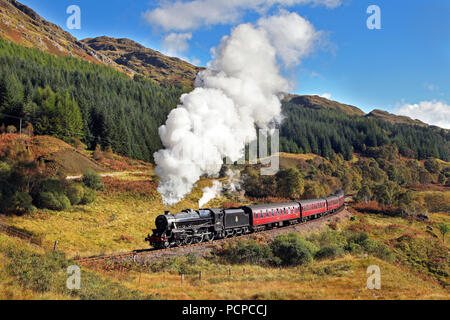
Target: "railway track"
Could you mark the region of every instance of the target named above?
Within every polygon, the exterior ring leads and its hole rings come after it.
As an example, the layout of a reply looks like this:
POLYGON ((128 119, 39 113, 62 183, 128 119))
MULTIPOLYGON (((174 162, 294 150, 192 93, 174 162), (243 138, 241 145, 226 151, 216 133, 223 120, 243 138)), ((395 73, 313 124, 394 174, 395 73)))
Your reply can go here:
POLYGON ((137 263, 140 262, 145 261, 151 258, 161 258, 174 256, 191 252, 199 248, 207 248, 212 249, 214 246, 222 244, 230 240, 237 239, 244 239, 249 238, 255 235, 259 235, 280 233, 280 231, 284 233, 293 230, 295 231, 296 227, 316 223, 323 220, 329 219, 347 210, 345 206, 333 214, 324 216, 313 220, 280 228, 277 228, 260 232, 247 234, 231 238, 220 239, 209 242, 203 242, 196 244, 178 247, 174 247, 165 249, 146 249, 136 250, 125 253, 120 253, 102 256, 75 259, 78 263, 86 265, 90 264, 101 263, 114 262, 129 261, 137 263))

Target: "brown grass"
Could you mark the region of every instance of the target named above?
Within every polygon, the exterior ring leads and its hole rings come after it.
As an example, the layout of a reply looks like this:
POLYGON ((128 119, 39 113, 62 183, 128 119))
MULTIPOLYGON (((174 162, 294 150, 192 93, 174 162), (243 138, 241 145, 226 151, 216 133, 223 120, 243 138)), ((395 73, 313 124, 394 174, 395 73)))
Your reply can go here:
POLYGON ((135 195, 148 196, 156 196, 157 190, 157 183, 153 181, 146 180, 136 181, 131 181, 123 180, 111 177, 103 177, 102 180, 104 184, 105 188, 104 193, 108 196, 113 196, 119 194, 130 193, 135 195))

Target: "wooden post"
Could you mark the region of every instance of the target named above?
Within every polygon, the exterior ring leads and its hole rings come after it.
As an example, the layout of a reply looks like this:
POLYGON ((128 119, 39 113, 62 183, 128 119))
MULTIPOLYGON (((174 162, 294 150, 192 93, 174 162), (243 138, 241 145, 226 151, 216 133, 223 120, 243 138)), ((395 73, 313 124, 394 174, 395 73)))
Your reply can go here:
POLYGON ((200 271, 199 274, 199 281, 202 281, 202 271, 200 271))
POLYGON ((56 240, 54 244, 53 252, 54 251, 58 250, 57 249, 58 244, 58 240, 56 240))
POLYGON ((228 275, 229 279, 231 278, 231 274, 232 274, 231 268, 230 267, 228 275))
POLYGON ((243 272, 244 276, 246 273, 246 269, 244 267, 243 272))
POLYGON ((181 274, 181 284, 185 283, 184 282, 184 274, 181 274))

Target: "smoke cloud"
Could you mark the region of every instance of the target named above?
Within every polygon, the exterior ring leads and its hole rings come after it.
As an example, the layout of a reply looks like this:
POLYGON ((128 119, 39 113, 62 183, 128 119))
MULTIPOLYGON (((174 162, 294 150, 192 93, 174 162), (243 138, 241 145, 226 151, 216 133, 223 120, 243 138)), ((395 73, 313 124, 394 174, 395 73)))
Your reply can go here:
POLYGON ((306 48, 299 48, 296 44, 299 40, 297 34, 307 35, 308 39, 318 39, 317 33, 312 25, 295 13, 282 12, 273 20, 269 19, 261 20, 256 25, 244 24, 237 26, 230 35, 223 38, 219 47, 214 50, 213 61, 209 64, 209 68, 198 75, 195 90, 181 97, 181 104, 169 114, 166 124, 158 130, 165 149, 158 151, 154 156, 156 164, 155 172, 160 178, 159 190, 166 205, 172 205, 183 199, 192 189, 201 176, 217 176, 223 163, 223 158, 228 157, 232 162, 242 158, 246 144, 256 139, 255 124, 262 129, 270 127, 281 118, 281 92, 289 92, 290 88, 288 81, 280 74, 279 61, 291 64, 300 62, 300 58, 306 56, 312 49, 315 41, 311 40, 301 42, 306 48), (279 25, 284 19, 288 23, 290 32, 297 33, 291 37, 283 35, 283 42, 275 41, 277 30, 285 32, 273 24, 279 25), (287 60, 283 55, 282 48, 293 48, 287 60))
POLYGON ((207 187, 203 189, 203 195, 201 199, 199 201, 199 208, 201 208, 210 201, 217 197, 219 197, 221 194, 223 186, 221 182, 215 180, 212 187, 207 187))

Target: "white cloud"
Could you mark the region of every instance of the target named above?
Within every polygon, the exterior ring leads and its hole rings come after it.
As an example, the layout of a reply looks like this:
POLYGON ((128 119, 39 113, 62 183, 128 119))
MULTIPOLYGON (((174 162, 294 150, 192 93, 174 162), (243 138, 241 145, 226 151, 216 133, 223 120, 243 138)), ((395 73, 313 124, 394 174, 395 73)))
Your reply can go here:
POLYGON ((446 104, 447 103, 440 101, 435 100, 431 101, 424 101, 417 104, 405 104, 396 108, 394 112, 400 115, 408 116, 414 119, 417 119, 429 124, 438 126, 443 128, 450 129, 450 105, 446 104))
POLYGON ((143 17, 149 24, 163 28, 166 31, 182 31, 195 30, 201 27, 221 24, 226 25, 238 23, 245 13, 251 11, 262 13, 275 6, 282 7, 286 7, 309 4, 314 5, 323 5, 329 8, 333 8, 341 5, 341 0, 201 0, 183 1, 177 0, 175 1, 162 1, 157 8, 144 12, 143 17))
POLYGON ((189 46, 188 41, 192 39, 192 34, 190 33, 171 33, 165 37, 163 41, 163 46, 166 51, 167 54, 171 56, 178 56, 189 49, 189 46))
POLYGON ((330 100, 332 96, 332 94, 328 93, 319 94, 315 93, 311 94, 308 94, 312 96, 317 96, 330 100))
POLYGON ((424 85, 426 89, 428 89, 430 91, 439 91, 439 87, 431 83, 425 83, 424 85))

